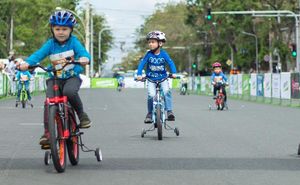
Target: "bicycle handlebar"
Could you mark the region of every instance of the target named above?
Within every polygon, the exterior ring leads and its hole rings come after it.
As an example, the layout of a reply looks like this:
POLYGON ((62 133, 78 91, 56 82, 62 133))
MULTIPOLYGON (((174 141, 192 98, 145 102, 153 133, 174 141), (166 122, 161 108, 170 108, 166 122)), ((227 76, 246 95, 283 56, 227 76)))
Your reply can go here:
POLYGON ((144 82, 147 80, 153 83, 161 83, 167 79, 169 78, 173 78, 172 74, 169 74, 168 76, 160 80, 152 80, 146 76, 144 78, 143 76, 141 80, 139 80, 135 78, 135 81, 139 81, 144 82))
POLYGON ((42 69, 46 72, 56 72, 62 70, 67 66, 72 64, 77 65, 81 65, 81 63, 77 61, 72 60, 72 58, 70 57, 66 57, 68 58, 65 58, 68 62, 64 65, 63 66, 61 69, 56 69, 54 68, 50 69, 43 66, 39 64, 37 65, 33 65, 28 67, 28 69, 34 69, 38 67, 42 69))

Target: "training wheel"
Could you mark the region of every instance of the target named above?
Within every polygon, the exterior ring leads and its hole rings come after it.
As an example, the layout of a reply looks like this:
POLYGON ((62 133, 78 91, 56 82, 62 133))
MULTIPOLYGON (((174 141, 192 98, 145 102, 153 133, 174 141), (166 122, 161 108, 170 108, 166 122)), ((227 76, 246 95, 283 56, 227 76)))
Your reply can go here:
POLYGON ((46 151, 45 154, 44 159, 44 163, 45 165, 49 165, 50 163, 51 158, 51 154, 50 151, 46 151))
POLYGON ((146 133, 145 129, 142 129, 141 135, 142 139, 146 133))
POLYGON ((177 137, 178 135, 179 137, 179 130, 176 126, 174 130, 174 131, 177 137))
POLYGON ((95 153, 96 158, 98 162, 101 162, 102 160, 102 153, 100 149, 98 148, 96 148, 95 153))

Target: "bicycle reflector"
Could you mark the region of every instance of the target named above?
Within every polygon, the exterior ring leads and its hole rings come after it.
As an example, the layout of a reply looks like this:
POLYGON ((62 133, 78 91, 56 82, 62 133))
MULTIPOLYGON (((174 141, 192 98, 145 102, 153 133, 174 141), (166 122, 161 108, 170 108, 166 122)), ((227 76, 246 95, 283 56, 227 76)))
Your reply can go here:
POLYGON ((58 85, 54 85, 53 88, 54 91, 58 91, 59 90, 59 86, 58 85))

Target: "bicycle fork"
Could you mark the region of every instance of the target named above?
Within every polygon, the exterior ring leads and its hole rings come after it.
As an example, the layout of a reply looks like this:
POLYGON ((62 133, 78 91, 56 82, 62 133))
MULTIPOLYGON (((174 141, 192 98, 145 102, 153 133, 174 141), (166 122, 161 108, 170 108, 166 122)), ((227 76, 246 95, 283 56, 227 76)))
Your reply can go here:
POLYGON ((61 139, 68 139, 70 136, 69 123, 68 125, 69 120, 68 109, 67 101, 67 97, 65 96, 61 96, 63 97, 58 97, 48 98, 46 99, 44 107, 45 107, 44 118, 45 129, 49 130, 48 129, 48 125, 46 125, 50 123, 48 122, 49 116, 49 108, 52 106, 57 106, 58 110, 57 111, 58 114, 54 116, 58 116, 58 118, 61 121, 63 129, 63 135, 61 139))

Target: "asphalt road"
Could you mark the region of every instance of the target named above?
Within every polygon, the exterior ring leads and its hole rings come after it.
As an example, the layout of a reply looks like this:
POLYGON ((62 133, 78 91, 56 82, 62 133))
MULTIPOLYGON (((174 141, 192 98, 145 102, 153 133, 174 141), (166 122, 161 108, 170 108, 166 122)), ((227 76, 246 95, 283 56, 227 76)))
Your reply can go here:
POLYGON ((92 148, 100 147, 103 154, 103 161, 98 163, 93 153, 80 153, 80 162, 78 166, 68 165, 65 173, 57 174, 52 164, 46 167, 43 162, 44 151, 39 149, 38 140, 42 133, 42 114, 43 96, 34 97, 34 108, 14 108, 14 99, 0 101, 0 185, 51 185, 55 184, 68 185, 80 184, 87 185, 97 184, 108 185, 117 185, 121 184, 132 185, 148 185, 152 184, 173 185, 193 184, 198 185, 291 185, 300 184, 300 159, 297 155, 297 148, 300 141, 300 132, 299 109, 259 104, 248 102, 229 100, 229 110, 221 112, 215 110, 209 111, 208 106, 212 101, 211 97, 194 96, 196 95, 180 96, 174 90, 174 112, 176 116, 176 121, 169 124, 178 126, 180 130, 179 138, 171 131, 164 131, 164 139, 158 142, 156 132, 148 132, 144 138, 140 137, 141 129, 149 126, 142 123, 146 113, 146 91, 142 89, 127 89, 120 93, 112 89, 82 89, 81 94, 85 109, 93 121, 92 127, 84 132, 84 143, 92 148))

